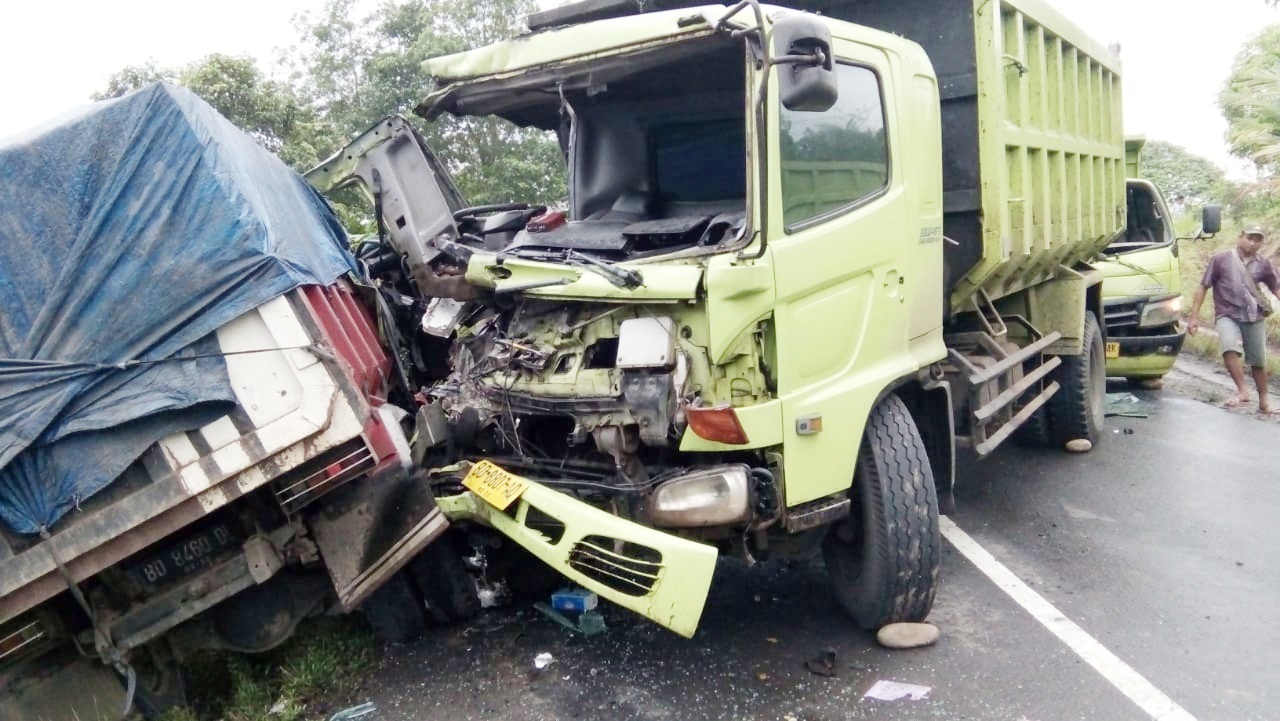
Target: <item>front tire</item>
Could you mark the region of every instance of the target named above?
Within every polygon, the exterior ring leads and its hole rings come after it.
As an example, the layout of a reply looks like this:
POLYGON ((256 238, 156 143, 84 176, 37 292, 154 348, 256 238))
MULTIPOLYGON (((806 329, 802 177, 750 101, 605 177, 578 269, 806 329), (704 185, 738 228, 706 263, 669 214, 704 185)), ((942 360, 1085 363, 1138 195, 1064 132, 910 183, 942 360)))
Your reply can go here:
POLYGON ((1083 352, 1077 356, 1061 356, 1061 365, 1055 373, 1061 389, 1048 401, 1050 439, 1053 446, 1063 448, 1070 440, 1085 439, 1096 446, 1104 423, 1106 384, 1105 355, 1101 328, 1093 312, 1087 311, 1085 316, 1083 352))
POLYGON ((376 638, 385 641, 402 643, 420 636, 425 630, 424 604, 418 597, 412 584, 403 571, 390 578, 363 602, 361 609, 376 638))
POLYGON ((914 420, 899 396, 889 395, 873 409, 862 439, 851 494, 852 506, 849 518, 830 529, 824 542, 824 556, 835 595, 846 612, 863 628, 872 631, 892 622, 924 620, 931 608, 935 593, 941 546, 937 495, 928 455, 914 420))
POLYGON ((134 699, 134 705, 142 716, 149 721, 160 719, 171 710, 187 706, 186 677, 171 648, 165 639, 146 645, 133 663, 137 675, 134 699))
POLYGON ((477 587, 461 555, 466 547, 464 536, 447 530, 444 535, 437 539, 410 562, 408 570, 426 604, 431 620, 440 624, 469 620, 481 612, 481 602, 477 594, 477 587))

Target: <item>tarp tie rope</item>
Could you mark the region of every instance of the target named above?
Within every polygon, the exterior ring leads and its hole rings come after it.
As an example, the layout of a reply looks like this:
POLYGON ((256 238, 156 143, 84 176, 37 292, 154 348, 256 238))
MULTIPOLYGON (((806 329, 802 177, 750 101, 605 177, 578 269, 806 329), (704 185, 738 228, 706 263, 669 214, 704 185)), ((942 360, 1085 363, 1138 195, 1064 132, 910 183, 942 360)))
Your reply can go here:
MULTIPOLYGON (((135 359, 111 363, 99 363, 30 359, 0 358, 0 364, 8 362, 31 364, 38 364, 42 367, 95 370, 126 370, 137 367, 174 362, 182 362, 210 358, 221 358, 242 355, 293 350, 306 350, 324 359, 332 359, 333 355, 328 349, 318 344, 286 346, 214 353, 177 356, 162 359, 148 360, 135 359)), ((6 376, 6 371, 0 369, 0 377, 6 376)))
POLYGON ((132 709, 136 688, 137 675, 133 667, 129 664, 124 655, 112 642, 108 632, 99 624, 95 611, 56 551, 47 527, 42 525, 38 531, 42 540, 70 592, 88 618, 93 629, 96 647, 103 662, 111 666, 126 679, 126 691, 122 715, 127 716, 132 709))

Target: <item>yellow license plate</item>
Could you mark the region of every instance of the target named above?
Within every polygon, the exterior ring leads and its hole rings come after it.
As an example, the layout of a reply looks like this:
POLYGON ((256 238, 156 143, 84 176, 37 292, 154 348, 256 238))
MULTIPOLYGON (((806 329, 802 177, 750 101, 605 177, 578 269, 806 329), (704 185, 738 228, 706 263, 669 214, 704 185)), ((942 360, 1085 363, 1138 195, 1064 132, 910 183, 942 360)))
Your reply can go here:
POLYGON ((1113 358, 1118 358, 1120 354, 1120 344, 1117 342, 1105 342, 1105 357, 1110 359, 1113 358))
POLYGON ((525 480, 504 470, 489 461, 481 460, 472 466, 463 480, 463 485, 487 502, 500 510, 505 510, 511 503, 522 495, 529 485, 525 480))

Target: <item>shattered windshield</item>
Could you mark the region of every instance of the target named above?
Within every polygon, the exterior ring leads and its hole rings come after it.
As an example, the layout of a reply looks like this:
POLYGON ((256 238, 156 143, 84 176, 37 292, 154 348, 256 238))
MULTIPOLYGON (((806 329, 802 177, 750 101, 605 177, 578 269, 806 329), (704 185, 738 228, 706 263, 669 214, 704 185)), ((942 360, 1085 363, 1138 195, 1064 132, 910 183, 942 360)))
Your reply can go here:
MULTIPOLYGON (((472 218, 459 228, 464 242, 469 238, 489 249, 577 264, 585 257, 608 263, 701 247, 713 251, 738 237, 746 216, 747 173, 746 104, 744 51, 741 42, 718 37, 638 54, 628 63, 614 57, 563 70, 539 90, 531 89, 529 77, 486 83, 480 88, 461 88, 455 107, 479 107, 516 123, 557 131, 569 168, 570 192, 566 208, 549 208, 544 214, 527 216, 517 229, 505 224, 500 238, 486 229, 486 218, 472 218), (497 84, 510 83, 513 89, 502 101, 497 84)), ((625 279, 610 276, 610 281, 620 286, 625 279)))

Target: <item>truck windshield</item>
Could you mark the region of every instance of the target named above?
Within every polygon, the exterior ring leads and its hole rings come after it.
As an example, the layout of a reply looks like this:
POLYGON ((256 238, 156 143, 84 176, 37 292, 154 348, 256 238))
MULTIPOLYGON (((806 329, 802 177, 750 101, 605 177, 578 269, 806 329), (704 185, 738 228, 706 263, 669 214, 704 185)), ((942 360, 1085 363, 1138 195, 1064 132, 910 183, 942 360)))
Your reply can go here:
POLYGON ((745 127, 738 118, 700 123, 687 123, 657 127, 648 136, 653 155, 653 180, 660 195, 673 203, 705 202, 738 199, 745 196, 745 127))
POLYGON ((528 125, 559 131, 567 160, 570 190, 566 224, 533 224, 514 233, 503 249, 575 250, 609 262, 663 254, 703 246, 710 252, 734 239, 745 221, 747 177, 746 100, 746 60, 741 40, 713 36, 642 52, 597 59, 562 69, 535 93, 529 89, 532 77, 487 81, 457 91, 487 98, 501 97, 501 84, 511 84, 511 107, 491 105, 488 112, 528 125))
POLYGON ((1134 252, 1170 243, 1174 241, 1174 235, 1163 200, 1152 188, 1142 181, 1131 180, 1127 187, 1127 219, 1125 232, 1114 239, 1103 252, 1109 255, 1114 255, 1134 252))

